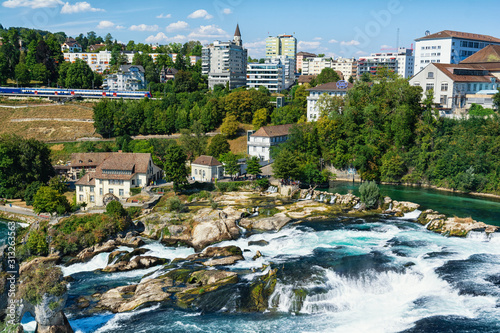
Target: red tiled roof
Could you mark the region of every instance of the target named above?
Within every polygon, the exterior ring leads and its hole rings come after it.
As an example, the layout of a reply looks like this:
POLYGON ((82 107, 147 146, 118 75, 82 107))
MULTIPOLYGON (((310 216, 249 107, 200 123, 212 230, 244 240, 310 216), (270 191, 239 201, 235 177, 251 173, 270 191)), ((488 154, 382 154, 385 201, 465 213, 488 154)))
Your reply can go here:
POLYGON ((71 156, 71 167, 79 167, 92 166, 96 167, 100 164, 113 153, 109 152, 105 153, 73 153, 71 156))
POLYGON ((472 33, 467 33, 449 30, 445 30, 433 34, 416 39, 416 41, 432 39, 453 38, 457 38, 475 40, 481 41, 490 42, 500 43, 500 39, 487 35, 476 34, 472 33))
POLYGON ((289 134, 289 131, 293 124, 285 124, 287 125, 268 126, 262 127, 250 136, 255 137, 271 137, 284 136, 289 134))
POLYGON ((298 83, 310 83, 312 79, 316 77, 316 75, 300 75, 298 79, 298 83))
POLYGON ((345 91, 351 89, 353 86, 353 84, 349 82, 347 82, 347 88, 338 88, 337 86, 337 82, 330 82, 308 89, 305 90, 310 91, 345 91))
POLYGON ((462 64, 496 63, 500 66, 500 45, 489 45, 460 62, 462 64))
POLYGON ((493 78, 493 76, 489 74, 485 75, 460 75, 454 74, 454 69, 461 69, 482 70, 486 70, 481 65, 471 64, 451 64, 433 63, 434 66, 446 75, 456 82, 491 82, 491 78, 493 78))
POLYGON ((80 185, 95 186, 95 177, 93 173, 90 173, 85 175, 76 182, 75 181, 75 185, 80 185))
POLYGON ((217 159, 211 156, 201 155, 196 160, 191 163, 193 164, 209 166, 214 166, 223 165, 217 159))

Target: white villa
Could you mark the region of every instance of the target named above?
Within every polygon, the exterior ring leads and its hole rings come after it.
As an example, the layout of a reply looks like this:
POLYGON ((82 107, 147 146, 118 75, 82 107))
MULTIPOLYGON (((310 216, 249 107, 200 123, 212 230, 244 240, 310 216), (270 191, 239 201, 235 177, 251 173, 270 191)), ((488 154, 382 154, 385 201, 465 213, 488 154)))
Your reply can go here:
POLYGON ((108 202, 108 198, 113 199, 125 200, 131 196, 131 188, 143 187, 156 180, 161 179, 162 175, 162 170, 154 164, 150 153, 91 153, 87 157, 86 154, 74 154, 76 158, 79 158, 80 165, 85 165, 84 161, 91 165, 98 154, 105 154, 103 158, 93 171, 89 167, 89 171, 75 183, 76 191, 76 202, 81 203, 86 202, 88 206, 103 206, 108 202))
POLYGON ((222 164, 215 158, 211 156, 201 155, 196 160, 191 163, 191 179, 201 182, 210 182, 215 179, 219 179, 223 177, 224 173, 224 169, 222 164))
POLYGON ((288 140, 289 130, 294 125, 290 124, 285 125, 269 126, 262 127, 258 130, 256 132, 252 131, 247 131, 247 152, 249 156, 253 156, 257 157, 261 160, 265 161, 269 161, 271 159, 270 155, 270 151, 271 147, 279 144, 284 142, 288 140))

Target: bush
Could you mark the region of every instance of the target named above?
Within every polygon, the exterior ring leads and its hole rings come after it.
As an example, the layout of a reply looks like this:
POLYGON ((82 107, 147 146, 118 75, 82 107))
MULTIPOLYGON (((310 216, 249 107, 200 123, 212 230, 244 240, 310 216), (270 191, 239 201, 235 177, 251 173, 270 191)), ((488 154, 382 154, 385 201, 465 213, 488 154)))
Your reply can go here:
POLYGON ((131 218, 135 218, 139 216, 142 212, 142 208, 140 207, 130 207, 126 209, 126 211, 127 215, 131 218))
POLYGON ((370 181, 372 182, 365 182, 359 187, 361 203, 362 202, 365 204, 367 208, 372 208, 376 206, 380 197, 380 191, 378 186, 375 181, 370 181))
POLYGON ((268 188, 270 184, 269 180, 266 178, 261 178, 263 179, 258 179, 254 181, 254 184, 262 190, 264 190, 268 188))
POLYGON ((176 196, 168 199, 167 198, 166 204, 165 206, 168 211, 173 212, 177 212, 179 213, 183 211, 185 207, 185 206, 179 198, 179 197, 176 196))
POLYGON ((216 186, 219 192, 225 192, 238 191, 241 187, 249 185, 251 183, 248 181, 239 181, 235 182, 217 182, 216 186))
POLYGON ((112 201, 106 205, 106 213, 113 216, 117 216, 119 217, 126 216, 126 212, 121 203, 117 201, 112 201))
POLYGON ((41 263, 28 270, 24 271, 20 276, 19 295, 20 298, 25 300, 34 305, 38 304, 42 301, 43 295, 47 294, 51 296, 62 296, 66 291, 66 284, 62 280, 62 273, 60 268, 52 264, 41 263))
POLYGON ((137 195, 141 193, 142 189, 138 187, 134 187, 136 188, 131 188, 130 191, 132 194, 133 195, 137 195))

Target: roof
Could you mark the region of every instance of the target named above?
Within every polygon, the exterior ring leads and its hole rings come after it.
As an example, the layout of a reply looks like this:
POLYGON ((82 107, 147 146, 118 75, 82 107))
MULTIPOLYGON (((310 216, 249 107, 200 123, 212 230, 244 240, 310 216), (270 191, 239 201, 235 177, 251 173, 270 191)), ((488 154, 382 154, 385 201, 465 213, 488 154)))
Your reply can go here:
POLYGON ((73 153, 71 156, 71 167, 85 167, 92 166, 97 167, 97 165, 101 164, 104 160, 112 154, 113 153, 73 153))
POLYGON ((453 73, 455 69, 461 69, 482 70, 486 69, 480 65, 472 64, 453 64, 433 63, 434 66, 454 81, 457 82, 484 82, 489 83, 494 76, 490 75, 489 73, 486 75, 459 75, 453 73))
POLYGON ((237 24, 236 29, 234 35, 235 36, 241 37, 240 29, 239 28, 239 24, 237 24))
POLYGON ((271 137, 284 136, 289 134, 289 131, 293 124, 285 124, 287 125, 266 126, 261 128, 251 135, 253 137, 271 137))
POLYGON ((76 182, 75 181, 75 185, 80 185, 95 186, 95 178, 93 173, 90 173, 85 175, 76 182))
POLYGON ((301 55, 303 56, 314 57, 318 56, 316 54, 308 52, 301 51, 297 53, 297 56, 301 56, 301 55))
POLYGON ((68 38, 67 40, 66 38, 65 44, 71 47, 75 45, 76 45, 80 46, 78 42, 76 40, 72 38, 68 38))
POLYGON ((489 45, 460 62, 461 64, 470 63, 499 63, 500 66, 500 45, 489 45))
POLYGON ((196 160, 191 163, 193 164, 209 166, 216 166, 223 165, 217 159, 211 156, 201 155, 196 160))
POLYGON ((103 163, 98 166, 97 171, 104 170, 123 170, 132 171, 136 173, 147 173, 148 166, 151 155, 150 153, 112 153, 103 163))
POLYGON ((500 43, 500 39, 487 35, 476 34, 472 33, 467 33, 449 30, 444 30, 430 35, 415 39, 416 41, 425 40, 437 39, 456 38, 475 40, 481 41, 490 42, 500 43))
POLYGON ((312 79, 316 77, 316 75, 300 75, 298 79, 298 83, 310 83, 312 79))
POLYGON ((119 69, 119 70, 123 72, 127 72, 131 69, 130 68, 136 67, 140 72, 144 73, 145 71, 142 65, 121 65, 119 69))
POLYGON ((353 86, 353 84, 349 82, 347 82, 347 87, 345 88, 340 88, 336 85, 339 81, 336 82, 330 82, 323 84, 317 86, 309 89, 305 89, 308 91, 345 91, 351 89, 353 86))

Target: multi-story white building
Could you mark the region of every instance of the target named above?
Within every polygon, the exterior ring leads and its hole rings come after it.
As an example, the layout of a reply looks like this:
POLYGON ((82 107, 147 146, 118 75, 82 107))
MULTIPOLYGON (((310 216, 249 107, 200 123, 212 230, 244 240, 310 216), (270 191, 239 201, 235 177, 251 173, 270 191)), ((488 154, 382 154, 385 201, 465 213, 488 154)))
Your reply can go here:
POLYGON ((237 25, 233 40, 228 42, 214 41, 214 43, 202 49, 202 74, 208 75, 208 85, 211 90, 216 84, 220 84, 224 85, 229 84, 229 88, 232 89, 246 85, 247 55, 247 50, 243 48, 240 30, 238 25, 237 25))
POLYGON ((455 112, 464 111, 471 102, 468 99, 476 102, 489 91, 497 90, 500 86, 500 46, 496 45, 490 45, 458 64, 451 64, 433 63, 429 64, 422 70, 410 79, 410 84, 414 86, 421 86, 423 89, 423 99, 427 91, 432 90, 434 95, 434 104, 438 105, 441 110, 455 112))
POLYGON ((285 124, 287 125, 268 126, 262 127, 256 131, 247 131, 247 154, 252 157, 254 156, 259 158, 260 160, 267 161, 271 159, 270 153, 271 147, 278 145, 288 140, 289 131, 293 124, 285 124))
POLYGON ((333 60, 331 64, 331 68, 334 70, 342 73, 344 79, 347 80, 351 77, 354 79, 357 77, 357 60, 354 58, 338 58, 333 60))
POLYGON ((317 55, 313 53, 306 52, 300 51, 302 52, 298 52, 296 56, 296 72, 298 72, 302 73, 303 67, 303 62, 305 59, 317 57, 317 55))
POLYGON ((265 87, 272 93, 278 93, 285 89, 285 72, 284 65, 277 59, 273 60, 267 59, 264 64, 256 63, 249 63, 247 66, 247 86, 250 88, 257 88, 261 86, 265 87))
POLYGON ((325 68, 332 68, 333 62, 332 58, 330 57, 315 57, 313 58, 308 58, 303 60, 302 67, 302 75, 317 75, 321 73, 321 71, 325 68))
POLYGON ((296 38, 291 35, 287 35, 283 34, 276 37, 269 36, 266 40, 266 58, 271 58, 277 56, 283 55, 296 60, 297 50, 297 42, 296 38))
POLYGON ((369 56, 359 57, 357 65, 357 76, 360 77, 363 73, 367 72, 371 74, 376 74, 378 67, 385 67, 404 78, 408 78, 413 76, 414 64, 414 57, 411 49, 399 48, 398 52, 380 53, 373 53, 369 56))
POLYGON ((488 45, 500 45, 500 39, 491 36, 478 34, 460 32, 448 30, 444 30, 433 34, 427 31, 425 36, 415 40, 415 56, 414 73, 417 73, 431 63, 457 64, 466 58, 474 54, 488 45))
MULTIPOLYGON (((86 202, 88 206, 102 206, 106 204, 107 198, 124 201, 132 195, 131 188, 142 187, 146 186, 151 182, 162 178, 162 170, 154 164, 150 153, 102 153, 107 155, 97 166, 94 172, 88 172, 75 183, 76 191, 76 199, 77 203, 81 203, 86 202)), ((78 154, 80 159, 77 163, 82 164, 87 160, 95 157, 95 155, 101 153, 89 153, 88 157, 83 154, 78 154)))
POLYGON ((121 65, 117 73, 107 75, 103 82, 103 90, 119 90, 134 91, 146 89, 147 85, 145 78, 144 68, 139 65, 121 65))
POLYGON ((340 81, 336 82, 331 82, 320 85, 306 90, 309 91, 309 95, 307 98, 307 121, 316 121, 320 116, 320 111, 318 106, 318 102, 321 96, 321 95, 325 94, 329 96, 342 97, 342 99, 353 86, 352 84, 344 81, 340 81))

